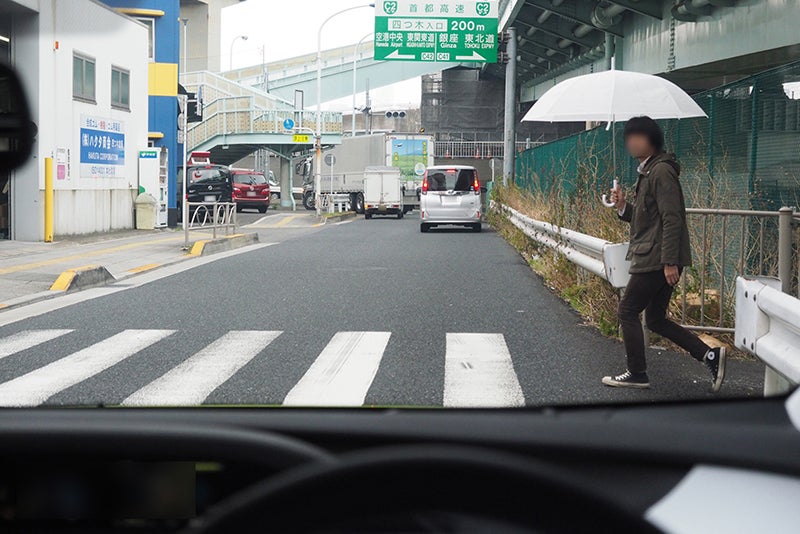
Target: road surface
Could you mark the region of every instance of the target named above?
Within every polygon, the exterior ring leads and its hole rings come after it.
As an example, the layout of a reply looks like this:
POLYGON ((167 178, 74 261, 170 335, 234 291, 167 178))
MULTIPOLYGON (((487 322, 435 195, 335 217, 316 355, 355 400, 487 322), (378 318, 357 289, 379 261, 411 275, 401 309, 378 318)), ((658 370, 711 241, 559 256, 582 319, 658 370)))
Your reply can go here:
MULTIPOLYGON (((549 290, 509 245, 487 226, 481 235, 456 229, 420 234, 415 213, 402 220, 360 218, 344 224, 312 225, 304 214, 284 223, 290 213, 243 218, 268 246, 194 264, 187 261, 180 272, 149 273, 153 281, 107 289, 115 291, 93 298, 91 292, 69 296, 77 303, 27 318, 25 309, 13 310, 19 320, 0 327, 0 406, 100 404, 113 405, 187 405, 206 404, 380 406, 530 406, 713 398, 705 368, 685 355, 649 352, 651 391, 625 391, 602 387, 600 377, 624 370, 622 344, 600 335, 549 290)), ((731 361, 722 396, 760 395, 764 367, 753 361, 731 361)))

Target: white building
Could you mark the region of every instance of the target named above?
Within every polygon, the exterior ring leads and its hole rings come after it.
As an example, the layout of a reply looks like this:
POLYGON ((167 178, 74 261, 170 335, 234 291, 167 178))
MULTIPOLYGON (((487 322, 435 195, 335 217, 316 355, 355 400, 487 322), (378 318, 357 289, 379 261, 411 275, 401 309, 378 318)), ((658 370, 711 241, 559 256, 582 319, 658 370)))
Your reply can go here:
POLYGON ((138 191, 138 151, 148 145, 148 30, 144 25, 93 0, 0 0, 0 61, 9 61, 22 77, 38 132, 33 156, 26 165, 6 176, 0 176, 0 225, 5 210, 8 229, 0 228, 0 234, 19 240, 38 241, 44 238, 44 163, 47 156, 54 159, 54 232, 56 236, 109 231, 134 227, 134 201, 138 191))

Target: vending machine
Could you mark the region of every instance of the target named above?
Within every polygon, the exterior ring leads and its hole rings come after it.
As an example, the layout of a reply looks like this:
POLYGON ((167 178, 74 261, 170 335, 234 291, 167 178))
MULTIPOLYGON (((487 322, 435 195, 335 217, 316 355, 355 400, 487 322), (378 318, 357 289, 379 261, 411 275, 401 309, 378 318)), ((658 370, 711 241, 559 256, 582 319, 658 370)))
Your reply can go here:
POLYGON ((155 226, 161 228, 167 226, 168 218, 168 151, 166 147, 150 148, 139 151, 139 193, 147 193, 154 197, 158 204, 155 226))

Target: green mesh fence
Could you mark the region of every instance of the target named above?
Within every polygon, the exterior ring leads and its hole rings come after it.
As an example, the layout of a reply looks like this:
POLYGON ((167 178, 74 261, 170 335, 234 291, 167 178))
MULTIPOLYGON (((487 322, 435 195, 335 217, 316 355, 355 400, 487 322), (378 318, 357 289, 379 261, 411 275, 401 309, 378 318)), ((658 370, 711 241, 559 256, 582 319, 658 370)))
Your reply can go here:
MULTIPOLYGON (((689 207, 776 210, 782 206, 798 206, 800 194, 800 62, 796 62, 717 88, 693 96, 709 118, 659 121, 665 132, 667 149, 676 153, 683 167, 682 180, 689 207)), ((616 128, 617 143, 616 172, 612 172, 612 134, 605 125, 524 151, 517 157, 516 184, 534 192, 551 192, 554 188, 566 195, 600 193, 608 188, 615 175, 623 185, 632 185, 636 178, 634 161, 624 153, 621 122, 616 128)))

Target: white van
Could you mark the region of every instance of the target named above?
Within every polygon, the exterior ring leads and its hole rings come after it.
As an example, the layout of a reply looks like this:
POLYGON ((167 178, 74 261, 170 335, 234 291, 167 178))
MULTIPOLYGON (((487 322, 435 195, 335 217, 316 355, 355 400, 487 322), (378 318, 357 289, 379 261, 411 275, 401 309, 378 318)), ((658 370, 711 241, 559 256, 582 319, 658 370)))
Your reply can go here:
POLYGON ((477 171, 473 166, 430 166, 426 171, 423 180, 420 206, 421 218, 420 229, 422 233, 427 232, 432 227, 443 225, 454 225, 471 227, 474 232, 480 232, 482 228, 481 221, 481 189, 477 171))

